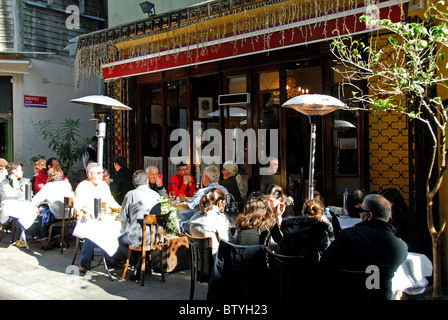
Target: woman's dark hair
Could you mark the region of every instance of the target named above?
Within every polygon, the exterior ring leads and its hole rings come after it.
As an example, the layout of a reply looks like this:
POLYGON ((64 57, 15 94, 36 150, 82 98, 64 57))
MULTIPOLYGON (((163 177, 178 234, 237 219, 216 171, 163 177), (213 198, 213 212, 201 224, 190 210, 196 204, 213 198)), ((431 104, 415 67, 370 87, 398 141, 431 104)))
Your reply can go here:
POLYGON ((270 196, 275 199, 279 199, 281 201, 285 201, 286 203, 286 205, 294 205, 292 198, 288 197, 285 193, 282 187, 279 186, 274 184, 270 184, 267 188, 266 193, 267 196, 270 196))
POLYGON ((405 215, 410 213, 409 208, 404 199, 400 191, 395 188, 389 188, 382 191, 381 195, 388 200, 391 204, 391 219, 392 224, 396 225, 403 220, 405 215))
POLYGON ((200 214, 206 215, 208 211, 212 209, 214 205, 216 205, 219 200, 224 200, 225 202, 225 194, 220 189, 216 188, 212 188, 205 193, 200 200, 199 204, 201 209, 201 213, 200 214))

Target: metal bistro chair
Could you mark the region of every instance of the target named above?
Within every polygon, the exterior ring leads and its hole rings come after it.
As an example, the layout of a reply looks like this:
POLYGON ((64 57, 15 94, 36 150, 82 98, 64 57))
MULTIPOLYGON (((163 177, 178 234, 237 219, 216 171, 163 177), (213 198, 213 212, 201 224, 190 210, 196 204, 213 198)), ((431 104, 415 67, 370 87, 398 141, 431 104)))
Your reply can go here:
POLYGON ((61 227, 61 235, 60 240, 61 254, 63 254, 64 242, 69 246, 69 238, 68 240, 69 235, 68 228, 75 226, 76 222, 76 216, 74 215, 73 202, 73 198, 69 197, 64 197, 63 212, 64 213, 62 219, 57 219, 50 225, 48 238, 46 242, 42 246, 44 250, 47 250, 49 244, 51 240, 51 238, 53 227, 61 227))
POLYGON ((125 267, 121 279, 123 281, 129 266, 129 262, 132 251, 142 251, 141 262, 141 273, 142 281, 141 286, 144 286, 146 263, 146 253, 148 253, 149 261, 149 265, 148 269, 151 273, 151 250, 160 250, 160 265, 162 281, 165 281, 163 263, 163 250, 165 246, 165 231, 168 218, 170 214, 169 213, 161 215, 145 215, 143 221, 143 234, 142 245, 136 246, 129 245, 128 254, 125 267), (149 230, 149 239, 147 232, 147 225, 149 230))
POLYGON ((190 296, 189 300, 193 300, 195 286, 195 282, 208 283, 209 281, 213 266, 212 243, 212 237, 194 237, 186 233, 188 240, 190 250, 191 264, 191 275, 190 296))
POLYGON ((266 248, 269 268, 273 289, 276 294, 275 296, 281 301, 290 300, 296 300, 301 297, 307 298, 309 289, 303 280, 303 278, 308 276, 304 271, 303 265, 304 265, 304 256, 287 256, 274 253, 267 246, 266 248))

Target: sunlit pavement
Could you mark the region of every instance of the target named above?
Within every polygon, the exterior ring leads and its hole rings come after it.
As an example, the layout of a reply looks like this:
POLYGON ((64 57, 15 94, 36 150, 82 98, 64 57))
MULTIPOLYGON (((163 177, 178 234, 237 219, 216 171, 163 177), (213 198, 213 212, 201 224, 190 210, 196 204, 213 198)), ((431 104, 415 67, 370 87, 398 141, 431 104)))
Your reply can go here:
MULTIPOLYGON (((123 271, 122 267, 111 271, 113 281, 110 280, 105 269, 102 264, 84 274, 79 274, 77 267, 71 264, 74 254, 75 242, 74 238, 70 238, 70 247, 64 249, 64 254, 60 253, 60 248, 49 247, 47 252, 40 248, 40 243, 30 243, 30 252, 25 248, 19 248, 10 244, 11 234, 7 233, 0 242, 0 299, 5 300, 104 300, 188 300, 190 289, 190 269, 174 272, 166 275, 163 283, 160 274, 154 273, 145 277, 145 286, 141 288, 141 283, 129 280, 129 271, 124 281, 119 280, 123 271)), ((194 300, 205 300, 207 292, 207 284, 196 283, 194 300)), ((95 255, 92 265, 98 264, 101 259, 101 255, 95 255)), ((79 251, 75 264, 79 263, 79 251)))

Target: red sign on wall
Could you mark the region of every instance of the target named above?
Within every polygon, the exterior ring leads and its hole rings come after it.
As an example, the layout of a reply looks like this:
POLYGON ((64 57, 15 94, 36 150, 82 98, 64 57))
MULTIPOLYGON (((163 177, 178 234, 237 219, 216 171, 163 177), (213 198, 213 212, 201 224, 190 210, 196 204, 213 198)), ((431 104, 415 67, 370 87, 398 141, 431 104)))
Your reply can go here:
POLYGON ((47 108, 47 97, 37 96, 32 96, 24 95, 24 107, 32 107, 43 108, 47 108))

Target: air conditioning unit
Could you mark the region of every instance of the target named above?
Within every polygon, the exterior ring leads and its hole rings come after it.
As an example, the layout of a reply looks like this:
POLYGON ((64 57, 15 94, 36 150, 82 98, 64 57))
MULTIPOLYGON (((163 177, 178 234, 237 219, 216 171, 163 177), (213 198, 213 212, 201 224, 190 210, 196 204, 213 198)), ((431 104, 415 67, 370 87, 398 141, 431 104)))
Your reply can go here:
POLYGON ((250 102, 250 93, 239 93, 235 94, 229 94, 219 95, 218 98, 218 105, 228 105, 245 104, 249 104, 250 102))

